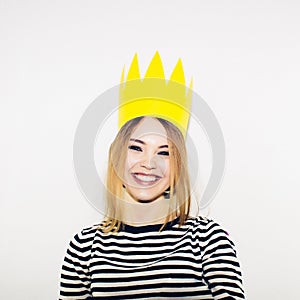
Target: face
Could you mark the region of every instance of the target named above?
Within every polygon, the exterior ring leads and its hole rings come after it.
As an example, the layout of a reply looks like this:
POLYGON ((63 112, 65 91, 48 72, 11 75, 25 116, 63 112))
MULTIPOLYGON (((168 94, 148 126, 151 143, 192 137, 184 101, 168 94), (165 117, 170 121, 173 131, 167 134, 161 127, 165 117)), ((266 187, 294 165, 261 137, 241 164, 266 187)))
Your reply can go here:
POLYGON ((130 137, 129 144, 127 151, 127 158, 125 164, 124 183, 126 190, 133 199, 143 202, 149 202, 159 198, 170 185, 170 169, 169 152, 167 136, 165 129, 157 119, 149 117, 144 117, 135 129, 130 137))

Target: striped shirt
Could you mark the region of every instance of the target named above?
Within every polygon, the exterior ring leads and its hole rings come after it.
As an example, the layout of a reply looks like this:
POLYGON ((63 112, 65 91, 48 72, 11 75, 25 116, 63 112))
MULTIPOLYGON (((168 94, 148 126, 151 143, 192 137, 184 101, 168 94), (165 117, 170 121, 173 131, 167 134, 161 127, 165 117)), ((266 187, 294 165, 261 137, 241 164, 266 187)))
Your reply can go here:
POLYGON ((245 299, 242 281, 242 276, 234 244, 220 225, 210 219, 200 216, 196 218, 189 218, 183 226, 178 227, 178 219, 168 223, 163 230, 159 232, 161 225, 134 226, 126 225, 116 234, 111 233, 105 234, 99 228, 99 224, 87 228, 76 234, 69 244, 62 268, 60 288, 60 299, 148 299, 200 299, 204 300, 219 299, 245 299))

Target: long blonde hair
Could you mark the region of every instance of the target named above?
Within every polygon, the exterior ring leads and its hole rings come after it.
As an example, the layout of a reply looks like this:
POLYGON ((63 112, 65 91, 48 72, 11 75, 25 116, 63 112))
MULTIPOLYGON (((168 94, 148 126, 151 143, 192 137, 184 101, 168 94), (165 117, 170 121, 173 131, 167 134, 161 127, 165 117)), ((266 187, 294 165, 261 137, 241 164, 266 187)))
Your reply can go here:
MULTIPOLYGON (((169 145, 170 167, 170 187, 168 191, 168 196, 170 200, 169 212, 161 229, 170 221, 172 217, 179 217, 179 226, 183 225, 189 216, 191 199, 190 198, 190 184, 187 165, 187 157, 184 137, 178 128, 170 122, 160 118, 156 118, 166 130, 169 145)), ((122 219, 122 213, 120 200, 123 194, 123 185, 122 176, 124 171, 127 152, 128 143, 132 133, 143 118, 144 117, 138 117, 127 122, 120 130, 110 147, 106 184, 107 191, 106 200, 106 217, 104 221, 101 225, 101 230, 106 233, 111 232, 118 232, 123 224, 122 219)))

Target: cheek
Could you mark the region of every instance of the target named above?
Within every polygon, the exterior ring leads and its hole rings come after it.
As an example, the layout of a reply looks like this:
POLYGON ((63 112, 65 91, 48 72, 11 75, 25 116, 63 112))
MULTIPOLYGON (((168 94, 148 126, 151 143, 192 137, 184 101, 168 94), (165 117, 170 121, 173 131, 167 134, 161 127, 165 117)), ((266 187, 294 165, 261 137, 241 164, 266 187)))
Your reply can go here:
POLYGON ((169 159, 160 159, 157 164, 162 173, 166 176, 168 176, 170 173, 170 163, 169 159))
POLYGON ((126 158, 125 163, 125 170, 130 170, 137 164, 139 160, 137 156, 138 155, 134 155, 129 152, 126 158))
POLYGON ((170 174, 170 163, 169 160, 166 164, 166 175, 168 178, 169 180, 170 174))

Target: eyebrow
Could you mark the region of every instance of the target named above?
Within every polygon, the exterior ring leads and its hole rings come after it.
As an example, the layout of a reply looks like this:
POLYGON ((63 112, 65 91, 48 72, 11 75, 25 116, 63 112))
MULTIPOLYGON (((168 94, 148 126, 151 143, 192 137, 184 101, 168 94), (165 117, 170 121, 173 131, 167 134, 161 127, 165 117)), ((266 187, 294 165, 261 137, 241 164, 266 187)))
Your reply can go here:
MULTIPOLYGON (((143 145, 147 144, 143 141, 138 139, 130 138, 130 141, 136 142, 141 144, 143 145)), ((168 145, 162 145, 158 147, 159 149, 164 148, 168 148, 168 145)))

